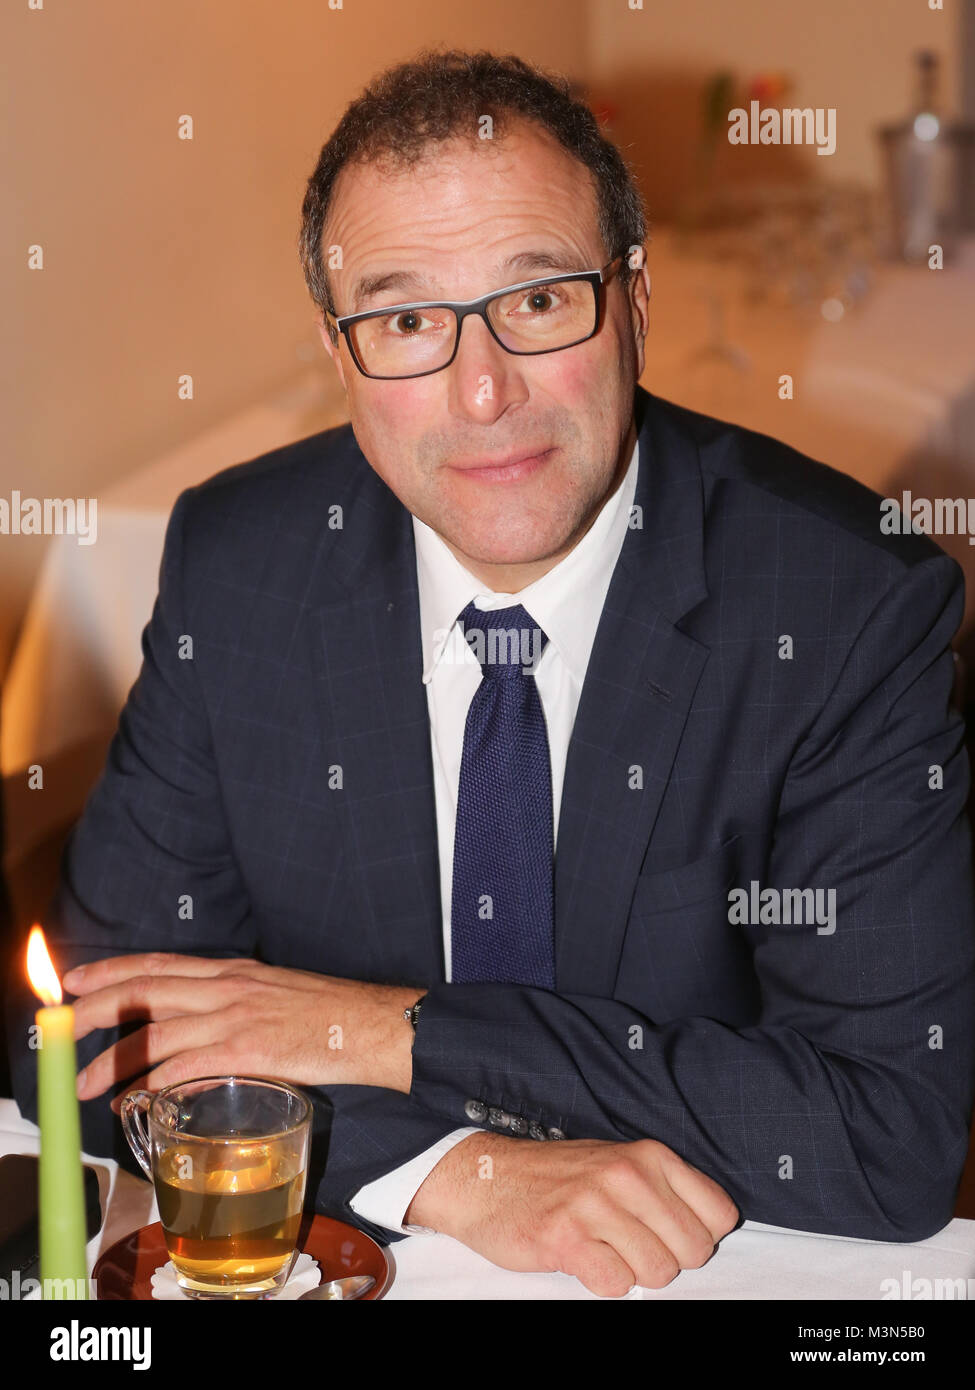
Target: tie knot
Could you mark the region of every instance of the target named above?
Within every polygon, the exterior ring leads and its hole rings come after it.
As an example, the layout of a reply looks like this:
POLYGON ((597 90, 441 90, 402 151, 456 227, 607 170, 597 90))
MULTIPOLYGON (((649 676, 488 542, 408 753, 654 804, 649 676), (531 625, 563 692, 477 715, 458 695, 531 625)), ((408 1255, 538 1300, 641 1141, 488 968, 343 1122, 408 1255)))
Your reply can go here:
POLYGON ((520 603, 501 609, 481 611, 471 601, 458 617, 464 637, 480 665, 485 678, 509 679, 521 674, 531 674, 540 659, 548 638, 520 603))

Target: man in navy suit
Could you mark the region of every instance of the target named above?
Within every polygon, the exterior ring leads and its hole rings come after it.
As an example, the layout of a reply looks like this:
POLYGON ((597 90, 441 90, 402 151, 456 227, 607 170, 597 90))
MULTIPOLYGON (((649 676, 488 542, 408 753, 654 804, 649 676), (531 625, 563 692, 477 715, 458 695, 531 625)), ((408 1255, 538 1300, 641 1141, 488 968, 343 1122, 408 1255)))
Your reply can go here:
MULTIPOLYGON (((68 847, 48 932, 77 1004, 85 1146, 118 1152, 112 1094, 225 1072, 286 1077, 312 1094, 327 1155, 314 1203, 388 1240, 415 1228, 447 1231, 506 1268, 567 1270, 599 1294, 661 1284, 704 1261, 739 1218, 860 1238, 913 1242, 949 1222, 966 1152, 975 1083, 975 951, 962 720, 948 705, 963 587, 959 568, 923 535, 884 535, 876 495, 778 442, 665 403, 638 387, 649 315, 642 206, 621 158, 569 92, 514 59, 446 54, 383 75, 345 114, 309 182, 300 244, 326 347, 346 389, 352 422, 225 471, 180 495, 172 514, 143 660, 102 775, 68 847), (476 643, 512 631, 531 639, 497 672, 476 643)), ((24 998, 11 1007, 17 1099, 36 1115, 24 998)))

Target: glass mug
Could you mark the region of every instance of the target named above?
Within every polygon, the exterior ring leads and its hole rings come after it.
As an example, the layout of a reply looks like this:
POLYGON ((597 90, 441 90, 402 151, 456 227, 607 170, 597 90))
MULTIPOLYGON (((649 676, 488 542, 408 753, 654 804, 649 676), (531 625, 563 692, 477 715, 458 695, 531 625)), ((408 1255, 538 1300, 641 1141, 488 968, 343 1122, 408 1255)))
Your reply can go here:
POLYGON ((220 1076, 173 1084, 155 1093, 142 1090, 125 1094, 119 1110, 125 1135, 139 1163, 153 1183, 166 1246, 182 1291, 191 1298, 260 1298, 286 1283, 296 1245, 305 1196, 312 1112, 308 1097, 287 1083, 250 1077, 220 1076), (148 1134, 142 1118, 148 1112, 148 1134))

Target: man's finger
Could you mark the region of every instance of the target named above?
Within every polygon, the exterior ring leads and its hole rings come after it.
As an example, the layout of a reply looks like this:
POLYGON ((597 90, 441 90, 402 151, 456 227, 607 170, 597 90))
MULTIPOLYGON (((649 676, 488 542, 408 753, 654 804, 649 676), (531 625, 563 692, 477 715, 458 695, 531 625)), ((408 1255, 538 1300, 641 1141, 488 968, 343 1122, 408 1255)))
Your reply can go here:
POLYGON ((88 1099, 101 1094, 111 1086, 145 1071, 182 1053, 198 1051, 202 1048, 230 1040, 228 1024, 216 1014, 195 1017, 181 1017, 141 1028, 107 1048, 93 1059, 79 1075, 76 1086, 79 1099, 88 1099))
MULTIPOLYGON (((307 990, 319 989, 333 978, 320 973, 295 968, 270 965, 248 957, 210 958, 157 952, 107 958, 67 971, 61 981, 70 994, 82 996, 111 984, 120 982, 138 975, 175 976, 196 979, 232 974, 246 974, 272 980, 296 989, 307 990)), ((354 983, 337 978, 335 985, 354 983)))
POLYGON ((151 952, 105 958, 70 970, 62 977, 62 984, 73 994, 81 995, 138 976, 174 975, 195 978, 207 977, 231 972, 257 963, 248 958, 217 959, 160 952, 151 952))
MULTIPOLYGON (((177 1054, 148 1074, 134 1079, 125 1090, 145 1090, 154 1093, 169 1085, 195 1079, 199 1077, 229 1074, 229 1069, 219 1045, 213 1047, 177 1054)), ((110 1108, 115 1114, 119 1114, 124 1093, 111 1101, 110 1108)))
POLYGON ((165 1020, 176 1016, 212 1013, 240 999, 241 980, 228 978, 211 978, 204 982, 183 977, 152 977, 141 975, 100 989, 79 999, 74 1005, 74 1036, 78 1041, 94 1029, 115 1027, 143 1014, 152 1020, 165 1020))
POLYGON ((664 1174, 671 1189, 682 1202, 686 1204, 707 1229, 716 1244, 737 1224, 739 1217, 738 1209, 729 1194, 709 1176, 681 1159, 677 1162, 667 1161, 664 1166, 664 1174))

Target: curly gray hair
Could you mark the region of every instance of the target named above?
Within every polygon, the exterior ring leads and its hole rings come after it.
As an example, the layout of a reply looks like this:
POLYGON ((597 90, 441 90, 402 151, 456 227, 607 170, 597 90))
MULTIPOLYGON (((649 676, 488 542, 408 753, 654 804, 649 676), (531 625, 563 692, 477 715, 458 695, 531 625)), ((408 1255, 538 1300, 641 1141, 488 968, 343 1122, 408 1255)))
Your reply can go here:
POLYGON ((496 135, 503 136, 507 121, 528 118, 550 132, 570 154, 588 168, 595 183, 599 228, 608 259, 623 256, 619 277, 625 283, 630 277, 629 251, 643 246, 648 231, 643 201, 621 152, 602 134, 591 110, 573 95, 569 81, 557 75, 546 73, 515 56, 478 52, 424 50, 413 60, 382 72, 347 108, 322 150, 304 196, 298 246, 306 284, 318 308, 336 314, 322 254, 323 231, 335 180, 346 164, 380 162, 395 167, 413 167, 434 143, 465 134, 475 141, 480 118, 490 114, 496 135))

